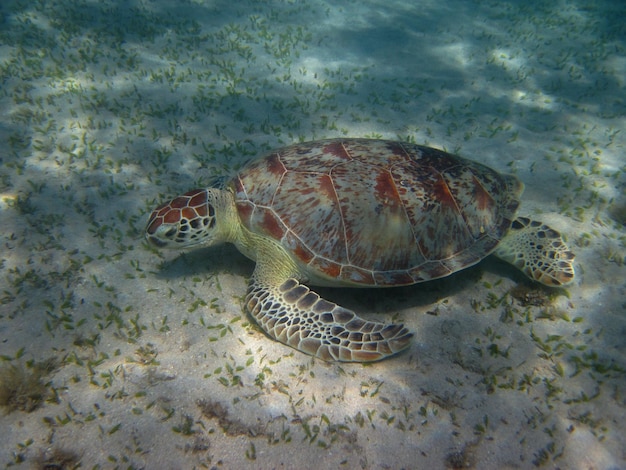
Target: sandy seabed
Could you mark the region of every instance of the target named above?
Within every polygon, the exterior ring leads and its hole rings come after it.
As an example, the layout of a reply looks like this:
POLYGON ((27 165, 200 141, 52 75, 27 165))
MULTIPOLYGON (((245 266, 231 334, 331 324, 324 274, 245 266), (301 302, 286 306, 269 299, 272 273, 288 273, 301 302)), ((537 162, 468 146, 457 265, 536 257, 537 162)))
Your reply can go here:
POLYGON ((505 2, 433 1, 300 2, 296 1, 5 1, 0 5, 0 238, 0 465, 18 468, 361 468, 366 469, 509 468, 626 469, 626 210, 625 145, 626 9, 614 1, 505 2), (527 185, 520 213, 539 218, 564 233, 576 257, 576 282, 566 289, 548 290, 529 283, 518 271, 492 258, 443 280, 406 288, 379 290, 321 289, 326 297, 369 318, 404 322, 416 335, 409 352, 373 365, 322 363, 267 338, 242 311, 242 299, 254 265, 229 246, 181 252, 154 252, 142 239, 148 212, 165 199, 233 172, 260 152, 292 142, 340 136, 377 137, 407 140, 443 148, 515 175, 527 185))

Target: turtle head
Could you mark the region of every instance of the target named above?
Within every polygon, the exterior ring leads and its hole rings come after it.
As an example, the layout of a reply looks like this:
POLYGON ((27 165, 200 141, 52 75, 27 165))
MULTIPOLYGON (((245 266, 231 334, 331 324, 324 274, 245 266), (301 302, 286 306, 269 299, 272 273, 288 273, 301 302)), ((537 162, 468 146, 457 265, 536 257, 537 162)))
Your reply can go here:
POLYGON ((159 206, 151 214, 145 232, 146 239, 153 245, 160 248, 185 248, 197 245, 219 243, 224 238, 216 224, 216 206, 219 206, 221 190, 217 189, 195 189, 175 198, 159 206))

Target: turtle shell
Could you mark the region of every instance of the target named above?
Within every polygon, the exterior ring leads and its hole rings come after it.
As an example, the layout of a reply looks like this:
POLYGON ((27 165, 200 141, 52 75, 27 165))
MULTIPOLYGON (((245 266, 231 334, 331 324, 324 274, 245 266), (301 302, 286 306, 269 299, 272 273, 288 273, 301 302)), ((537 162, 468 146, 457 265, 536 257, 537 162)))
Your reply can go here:
POLYGON ((342 139, 312 142, 285 147, 247 165, 230 183, 242 224, 251 231, 279 241, 309 277, 335 284, 383 286, 406 285, 442 277, 474 264, 492 252, 510 227, 524 186, 512 176, 500 174, 485 166, 433 148, 400 142, 363 139, 342 139))

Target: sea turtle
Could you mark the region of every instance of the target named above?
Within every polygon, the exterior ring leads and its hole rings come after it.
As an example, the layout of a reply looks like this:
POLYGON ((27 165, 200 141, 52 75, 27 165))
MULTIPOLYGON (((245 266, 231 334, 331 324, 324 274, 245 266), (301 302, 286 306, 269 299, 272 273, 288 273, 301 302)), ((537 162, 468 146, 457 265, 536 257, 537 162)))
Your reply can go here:
POLYGON ((158 247, 183 248, 229 242, 257 263, 245 299, 245 308, 269 336, 303 352, 327 360, 365 362, 380 360, 407 348, 413 334, 402 325, 363 320, 353 312, 324 299, 303 284, 354 287, 402 286, 440 278, 472 265, 492 253, 516 266, 532 279, 549 286, 561 286, 574 280, 573 256, 558 232, 539 222, 515 216, 523 186, 515 177, 501 174, 481 164, 433 148, 395 141, 344 138, 296 144, 272 152, 248 164, 222 188, 195 189, 154 209, 146 228, 147 241, 158 247))

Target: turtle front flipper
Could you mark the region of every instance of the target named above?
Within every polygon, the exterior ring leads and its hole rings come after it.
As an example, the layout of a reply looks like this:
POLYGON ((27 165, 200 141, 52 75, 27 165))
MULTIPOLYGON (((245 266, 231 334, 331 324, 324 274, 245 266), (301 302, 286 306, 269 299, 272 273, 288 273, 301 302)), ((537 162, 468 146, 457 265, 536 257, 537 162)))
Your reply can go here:
POLYGON ((505 238, 500 243, 495 252, 496 256, 514 265, 530 278, 548 286, 561 286, 571 283, 574 279, 574 271, 573 262, 575 255, 570 251, 559 232, 540 222, 523 217, 519 217, 513 223, 505 238))
POLYGON ((265 285, 253 274, 245 301, 246 308, 265 332, 271 337, 300 351, 327 361, 358 362, 368 362, 377 361, 393 355, 407 348, 413 335, 401 324, 387 324, 363 320, 352 311, 325 300, 295 279, 291 278, 276 286, 265 285))

